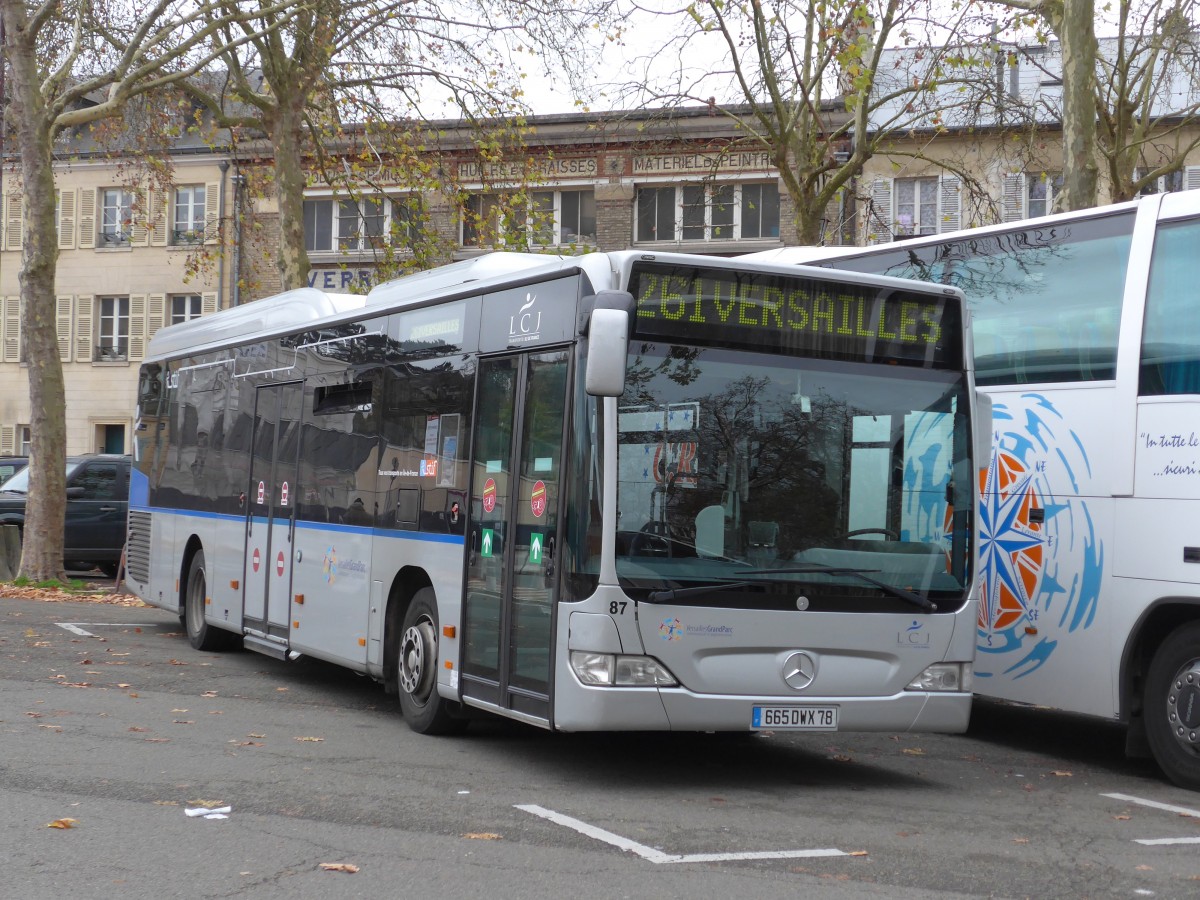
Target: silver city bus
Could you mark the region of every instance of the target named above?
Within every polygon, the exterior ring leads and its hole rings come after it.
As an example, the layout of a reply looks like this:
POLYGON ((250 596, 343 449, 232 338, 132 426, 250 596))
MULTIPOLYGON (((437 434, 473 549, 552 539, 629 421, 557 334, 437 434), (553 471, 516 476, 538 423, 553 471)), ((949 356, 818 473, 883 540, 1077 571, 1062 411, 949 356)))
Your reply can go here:
POLYGON ((955 288, 692 255, 624 252, 575 258, 496 253, 382 284, 363 297, 300 289, 159 331, 141 371, 127 576, 140 598, 181 615, 193 647, 206 650, 239 645, 284 659, 308 654, 368 674, 399 694, 405 718, 418 732, 449 732, 479 709, 555 730, 965 730, 969 717, 977 599, 975 483, 991 427, 987 403, 975 394, 963 296, 955 288))

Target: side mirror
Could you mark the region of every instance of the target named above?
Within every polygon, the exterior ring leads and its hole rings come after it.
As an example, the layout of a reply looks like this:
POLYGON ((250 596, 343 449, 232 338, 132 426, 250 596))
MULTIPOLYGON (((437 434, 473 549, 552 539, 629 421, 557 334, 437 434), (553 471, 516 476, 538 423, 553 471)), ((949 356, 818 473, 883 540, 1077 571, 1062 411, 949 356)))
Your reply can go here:
POLYGON ((85 487, 79 486, 75 486, 66 488, 66 498, 69 500, 83 499, 86 495, 87 492, 85 487))
POLYGON ((588 328, 588 353, 585 378, 585 388, 588 395, 601 397, 618 397, 624 394, 630 323, 630 315, 626 309, 599 308, 592 310, 588 328))

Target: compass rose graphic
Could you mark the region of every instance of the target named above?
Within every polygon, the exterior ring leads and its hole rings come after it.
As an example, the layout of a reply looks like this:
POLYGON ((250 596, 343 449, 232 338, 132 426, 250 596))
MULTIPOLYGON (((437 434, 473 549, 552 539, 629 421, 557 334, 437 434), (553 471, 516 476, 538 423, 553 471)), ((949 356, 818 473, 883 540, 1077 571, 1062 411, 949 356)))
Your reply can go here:
POLYGON ((983 589, 979 611, 979 627, 986 632, 1001 632, 1024 619, 1033 622, 1036 618, 1034 600, 1043 569, 1045 538, 1039 520, 1045 514, 1032 475, 1018 458, 1000 448, 992 457, 989 467, 981 476, 980 534, 983 589))
POLYGON ((993 414, 995 448, 987 470, 980 476, 980 572, 982 584, 978 623, 977 675, 982 678, 1023 678, 1043 667, 1060 644, 1080 630, 1089 628, 1095 617, 1105 557, 1086 500, 1093 475, 1086 448, 1051 400, 1044 395, 1031 393, 995 399, 993 414))

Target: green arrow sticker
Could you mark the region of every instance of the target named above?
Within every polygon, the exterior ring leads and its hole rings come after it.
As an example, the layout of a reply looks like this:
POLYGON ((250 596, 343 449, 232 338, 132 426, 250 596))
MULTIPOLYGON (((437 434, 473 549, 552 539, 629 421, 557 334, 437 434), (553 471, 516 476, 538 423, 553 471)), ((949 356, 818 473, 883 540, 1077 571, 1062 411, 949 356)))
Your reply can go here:
POLYGON ((483 529, 481 540, 481 556, 485 558, 489 558, 493 557, 494 532, 493 529, 483 529))
POLYGON ((530 537, 529 554, 529 562, 533 564, 539 564, 542 562, 544 542, 544 536, 539 533, 531 533, 530 537))

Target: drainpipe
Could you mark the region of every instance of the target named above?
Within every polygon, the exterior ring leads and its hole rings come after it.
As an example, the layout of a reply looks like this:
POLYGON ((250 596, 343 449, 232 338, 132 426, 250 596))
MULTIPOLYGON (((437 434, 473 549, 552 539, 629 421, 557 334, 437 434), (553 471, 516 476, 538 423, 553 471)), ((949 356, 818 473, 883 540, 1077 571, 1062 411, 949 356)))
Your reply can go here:
POLYGON ((233 185, 233 235, 232 258, 232 305, 237 306, 241 304, 240 293, 240 277, 242 242, 242 223, 243 193, 246 177, 235 171, 232 181, 233 185))
MULTIPOLYGON (((219 194, 218 229, 219 235, 223 236, 224 231, 223 227, 225 212, 225 177, 230 165, 229 160, 222 160, 219 164, 221 175, 219 194)), ((224 299, 225 293, 224 289, 225 283, 225 259, 224 244, 223 240, 219 244, 220 250, 218 257, 218 289, 220 296, 218 303, 218 309, 223 308, 220 299, 224 299)))

